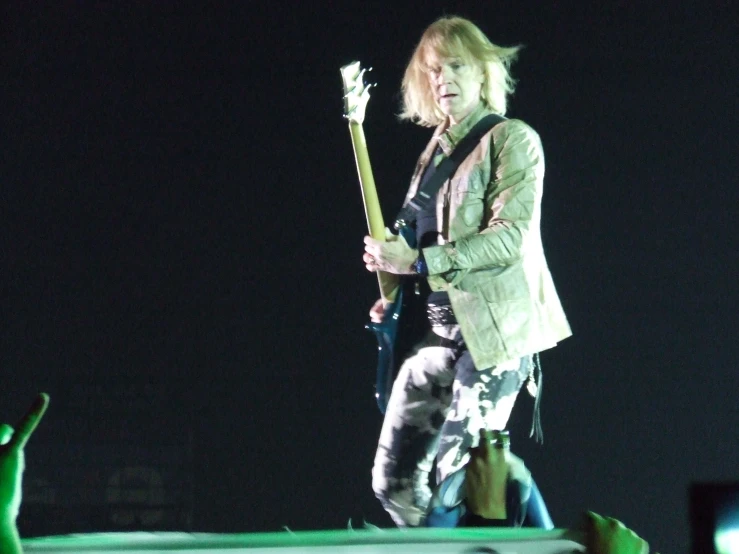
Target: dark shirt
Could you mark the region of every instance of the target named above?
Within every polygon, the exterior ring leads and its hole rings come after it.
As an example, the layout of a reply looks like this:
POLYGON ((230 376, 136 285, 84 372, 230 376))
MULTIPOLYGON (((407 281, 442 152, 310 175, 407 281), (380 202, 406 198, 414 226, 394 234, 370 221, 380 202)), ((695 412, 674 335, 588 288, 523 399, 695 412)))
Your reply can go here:
MULTIPOLYGON (((439 244, 438 237, 436 210, 436 202, 429 202, 428 205, 417 214, 416 225, 416 244, 419 249, 439 244)), ((450 304, 448 294, 444 291, 430 291, 424 279, 422 291, 427 298, 427 303, 439 306, 445 306, 450 304)), ((442 153, 441 148, 437 147, 431 162, 428 165, 421 180, 420 189, 431 177, 435 173, 436 167, 433 160, 438 154, 442 153)))

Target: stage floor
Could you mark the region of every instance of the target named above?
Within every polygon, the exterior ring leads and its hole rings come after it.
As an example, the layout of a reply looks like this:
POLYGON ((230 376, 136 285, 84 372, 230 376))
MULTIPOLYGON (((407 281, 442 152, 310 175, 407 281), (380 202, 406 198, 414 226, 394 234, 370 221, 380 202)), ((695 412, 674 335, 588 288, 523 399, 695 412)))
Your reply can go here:
POLYGON ((418 529, 409 530, 389 529, 385 530, 345 530, 234 534, 189 533, 167 532, 156 533, 142 532, 84 534, 24 539, 24 553, 71 553, 100 554, 114 552, 126 552, 130 554, 148 554, 166 551, 184 553, 203 554, 228 550, 233 554, 243 553, 254 554, 283 554, 316 554, 320 553, 335 554, 353 553, 362 554, 418 553, 429 554, 567 554, 585 551, 576 541, 579 537, 565 530, 507 529, 418 529))

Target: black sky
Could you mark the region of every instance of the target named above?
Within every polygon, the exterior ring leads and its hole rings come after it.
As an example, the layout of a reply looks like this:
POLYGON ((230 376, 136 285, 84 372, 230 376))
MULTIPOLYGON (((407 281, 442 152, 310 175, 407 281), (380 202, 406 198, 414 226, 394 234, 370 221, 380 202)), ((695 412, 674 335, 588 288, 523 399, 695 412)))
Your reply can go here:
POLYGON ((69 465, 101 429, 152 445, 160 433, 194 437, 195 529, 221 531, 342 528, 350 517, 391 525, 370 492, 370 470, 381 419, 373 403, 374 341, 362 328, 377 284, 360 263, 364 221, 349 137, 342 114, 340 66, 356 58, 373 67, 374 90, 364 127, 386 218, 393 217, 429 131, 396 121, 401 73, 424 27, 445 12, 471 17, 496 43, 526 45, 513 73, 521 81, 508 114, 529 122, 541 135, 547 158, 542 230, 550 266, 575 335, 544 355, 543 447, 526 438, 530 405, 522 399, 513 417, 514 449, 527 460, 559 526, 568 526, 585 507, 621 518, 663 552, 686 552, 688 482, 737 478, 737 234, 737 84, 739 80, 736 15, 728 2, 664 3, 657 9, 619 1, 595 9, 557 1, 544 8, 532 3, 411 1, 379 3, 228 3, 100 2, 14 3, 3 8, 2 241, 1 418, 13 418, 39 389, 51 392, 52 407, 29 451, 29 476, 40 476, 44 467, 69 465), (126 383, 165 390, 142 407, 116 406, 126 383), (81 384, 110 397, 86 411, 74 403, 81 384))

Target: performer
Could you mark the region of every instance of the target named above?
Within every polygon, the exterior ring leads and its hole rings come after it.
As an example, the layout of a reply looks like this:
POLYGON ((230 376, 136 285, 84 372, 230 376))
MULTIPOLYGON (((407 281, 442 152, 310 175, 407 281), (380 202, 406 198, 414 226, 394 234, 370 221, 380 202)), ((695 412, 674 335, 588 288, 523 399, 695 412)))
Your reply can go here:
MULTIPOLYGON (((385 243, 366 236, 363 259, 369 271, 382 271, 417 279, 427 297, 429 332, 402 364, 392 390, 373 467, 373 490, 398 526, 422 526, 430 497, 429 476, 436 457, 438 482, 467 463, 469 449, 477 444, 480 429, 504 429, 521 386, 529 378, 531 393, 535 393, 534 356, 572 334, 545 261, 540 232, 541 203, 545 162, 539 136, 530 126, 517 119, 505 119, 490 130, 439 191, 435 203, 419 213, 416 223, 417 250, 393 234, 385 243)), ((404 105, 401 118, 436 129, 416 167, 405 202, 476 123, 490 113, 505 115, 507 98, 515 88, 509 69, 520 48, 495 46, 473 22, 457 17, 442 17, 425 30, 406 69, 402 85, 404 105)), ((385 309, 381 298, 370 310, 372 321, 381 321, 385 309)))

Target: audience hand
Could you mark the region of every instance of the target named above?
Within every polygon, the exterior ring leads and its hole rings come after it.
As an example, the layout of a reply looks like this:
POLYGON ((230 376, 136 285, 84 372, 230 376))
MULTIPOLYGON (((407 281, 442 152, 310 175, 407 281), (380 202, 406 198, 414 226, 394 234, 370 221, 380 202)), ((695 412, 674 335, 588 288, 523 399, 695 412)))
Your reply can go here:
POLYGON ((613 518, 604 517, 592 512, 586 512, 585 519, 586 550, 588 554, 648 554, 650 545, 619 521, 613 518))
POLYGON ((0 554, 13 554, 21 552, 20 542, 16 525, 16 520, 20 509, 22 494, 22 477, 25 465, 24 458, 24 448, 30 437, 43 416, 49 402, 48 395, 41 393, 17 425, 15 430, 9 425, 0 423, 0 554))
POLYGON ((467 506, 472 513, 487 519, 505 519, 507 515, 506 510, 506 491, 509 469, 506 454, 508 449, 492 445, 492 434, 488 431, 482 428, 478 446, 470 449, 470 458, 466 471, 466 500, 467 506))

